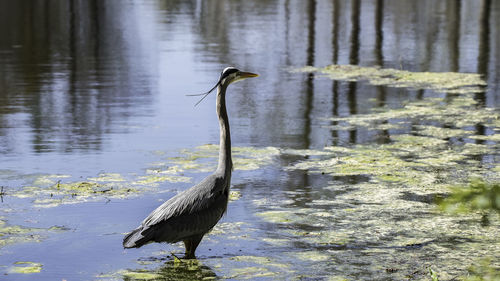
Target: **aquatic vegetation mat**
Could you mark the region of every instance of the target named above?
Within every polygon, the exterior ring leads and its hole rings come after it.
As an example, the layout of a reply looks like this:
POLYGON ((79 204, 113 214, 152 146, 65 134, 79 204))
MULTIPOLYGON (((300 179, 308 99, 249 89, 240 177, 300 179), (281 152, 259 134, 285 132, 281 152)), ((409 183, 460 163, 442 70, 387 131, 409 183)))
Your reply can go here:
MULTIPOLYGON (((80 203, 90 201, 120 199, 132 197, 147 192, 158 191, 160 185, 180 183, 191 183, 191 173, 210 172, 216 170, 219 146, 215 145, 203 145, 191 150, 184 149, 175 157, 168 157, 166 161, 156 162, 146 169, 144 175, 123 175, 116 173, 104 173, 82 180, 75 181, 71 175, 52 174, 38 175, 27 175, 23 176, 32 183, 18 187, 10 187, 2 190, 0 195, 32 199, 34 207, 54 207, 64 204, 80 203)), ((233 151, 233 161, 235 170, 249 171, 258 169, 262 166, 271 164, 275 156, 279 154, 279 150, 271 147, 265 148, 235 147, 233 151)), ((237 191, 233 191, 230 197, 233 201, 238 199, 241 195, 237 191)), ((9 171, 8 176, 16 179, 16 171, 9 171)))
POLYGON ((31 262, 15 262, 13 266, 9 268, 9 273, 26 274, 39 273, 42 269, 43 265, 41 263, 31 262))
POLYGON ((303 185, 293 183, 296 188, 292 191, 282 191, 280 200, 269 200, 265 198, 253 198, 252 202, 257 211, 255 216, 266 224, 263 228, 267 230, 262 240, 272 252, 287 253, 281 260, 292 265, 300 264, 302 278, 326 278, 355 280, 495 280, 500 271, 500 216, 497 211, 500 198, 498 194, 500 149, 498 134, 500 114, 499 110, 481 105, 472 93, 483 91, 485 84, 479 75, 454 73, 434 74, 349 66, 331 66, 323 69, 307 68, 302 70, 317 72, 333 79, 348 81, 364 80, 375 85, 430 90, 447 93, 404 102, 400 108, 380 107, 369 113, 341 117, 336 116, 323 119, 332 123, 331 130, 383 131, 386 138, 382 143, 371 142, 339 146, 333 145, 314 150, 282 149, 281 154, 287 159, 293 159, 285 170, 290 174, 307 179, 303 185), (474 177, 482 180, 469 183, 474 177), (488 220, 484 220, 484 213, 488 213, 488 220))
POLYGON ((68 230, 67 228, 60 226, 53 226, 49 228, 42 228, 30 227, 18 225, 11 225, 6 222, 3 218, 0 218, 0 249, 8 245, 21 243, 32 242, 41 242, 45 238, 46 234, 51 233, 55 233, 68 230))
POLYGON ((471 93, 484 91, 483 86, 486 86, 486 82, 482 79, 480 74, 449 72, 414 72, 388 68, 372 67, 353 65, 330 65, 322 68, 318 68, 309 66, 292 70, 298 72, 315 72, 334 80, 353 81, 367 81, 373 85, 383 85, 393 87, 400 87, 415 89, 429 89, 452 93, 471 93))
MULTIPOLYGON (((206 144, 195 148, 194 150, 183 150, 180 152, 180 156, 168 158, 167 164, 175 165, 182 170, 194 170, 200 172, 211 172, 216 169, 218 160, 219 146, 214 144, 206 144)), ((232 147, 232 158, 235 171, 236 170, 256 170, 263 166, 271 164, 275 156, 279 155, 279 149, 272 147, 259 148, 247 147, 232 147)))
POLYGON ((481 180, 475 179, 469 185, 455 186, 450 187, 451 191, 451 195, 440 202, 440 207, 445 211, 453 213, 469 213, 475 211, 482 211, 485 215, 489 212, 495 212, 500 213, 500 182, 494 183, 487 183, 481 180))
MULTIPOLYGON (((14 197, 32 199, 34 207, 53 207, 65 204, 78 203, 106 198, 109 200, 115 198, 124 198, 139 193, 138 185, 132 185, 121 178, 121 176, 113 174, 102 174, 98 177, 90 178, 83 181, 65 181, 66 178, 72 178, 68 175, 42 175, 37 177, 31 185, 27 185, 17 189, 11 189, 7 194, 14 197)), ((141 185, 142 191, 149 188, 141 185)))
POLYGON ((272 258, 259 256, 235 256, 227 258, 213 258, 201 260, 191 260, 181 259, 174 257, 169 257, 167 262, 155 262, 147 268, 121 270, 114 273, 97 275, 97 280, 106 280, 114 278, 121 277, 125 280, 217 280, 221 279, 242 280, 263 279, 270 280, 283 276, 283 273, 289 274, 294 272, 290 265, 281 263, 272 258))

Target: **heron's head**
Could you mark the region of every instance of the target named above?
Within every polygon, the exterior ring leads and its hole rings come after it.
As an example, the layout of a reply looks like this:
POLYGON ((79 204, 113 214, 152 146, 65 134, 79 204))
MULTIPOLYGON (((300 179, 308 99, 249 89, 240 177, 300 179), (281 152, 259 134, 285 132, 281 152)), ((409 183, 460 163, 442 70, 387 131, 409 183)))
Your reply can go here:
POLYGON ((248 72, 244 72, 234 67, 226 67, 221 73, 218 84, 227 86, 228 85, 235 82, 243 80, 247 78, 257 77, 259 75, 254 73, 248 72))
POLYGON ((256 77, 259 75, 254 73, 241 71, 234 67, 228 67, 223 70, 217 83, 214 87, 207 92, 202 94, 188 95, 191 96, 198 96, 202 95, 203 96, 195 105, 195 106, 199 104, 204 98, 219 86, 223 86, 226 87, 230 84, 248 78, 256 77))

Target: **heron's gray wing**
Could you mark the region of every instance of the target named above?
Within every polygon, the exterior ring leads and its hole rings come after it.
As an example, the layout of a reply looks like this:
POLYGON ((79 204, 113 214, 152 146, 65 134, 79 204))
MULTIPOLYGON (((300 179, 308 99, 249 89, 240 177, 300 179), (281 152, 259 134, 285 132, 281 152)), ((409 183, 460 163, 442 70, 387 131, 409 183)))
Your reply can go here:
POLYGON ((195 212, 205 208, 213 202, 218 192, 217 188, 220 184, 220 180, 214 175, 210 175, 196 185, 174 196, 155 209, 142 223, 143 226, 149 226, 157 224, 170 218, 195 212))
POLYGON ((189 213, 185 213, 175 216, 170 217, 169 219, 163 220, 158 223, 149 226, 142 231, 142 235, 146 237, 151 237, 151 241, 162 242, 175 242, 188 239, 195 236, 203 235, 212 229, 217 223, 223 215, 227 206, 227 196, 224 194, 218 196, 210 205, 205 208, 189 213))
POLYGON ((222 178, 215 175, 210 175, 198 184, 183 192, 173 197, 161 205, 156 209, 143 221, 141 235, 148 237, 155 241, 161 241, 174 242, 185 237, 209 231, 217 222, 226 210, 228 194, 227 182, 222 178))

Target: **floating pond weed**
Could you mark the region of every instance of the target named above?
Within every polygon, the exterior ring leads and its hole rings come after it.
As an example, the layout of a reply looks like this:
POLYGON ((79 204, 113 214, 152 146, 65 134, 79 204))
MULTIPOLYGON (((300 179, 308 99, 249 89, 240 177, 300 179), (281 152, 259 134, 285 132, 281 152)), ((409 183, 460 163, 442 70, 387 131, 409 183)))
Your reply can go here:
POLYGON ((32 242, 39 242, 43 240, 47 234, 61 232, 70 230, 66 228, 61 226, 54 226, 47 228, 30 227, 18 225, 11 225, 6 222, 3 218, 0 218, 0 248, 8 245, 21 243, 32 242))
POLYGON ((13 266, 11 267, 9 271, 10 273, 27 274, 37 273, 41 272, 43 266, 41 263, 31 262, 26 262, 22 261, 24 262, 15 262, 13 266))
MULTIPOLYGON (((116 173, 102 173, 95 177, 90 177, 82 181, 72 181, 72 175, 39 175, 35 177, 31 184, 14 189, 9 195, 21 198, 33 198, 33 203, 38 207, 53 207, 63 204, 69 204, 106 199, 120 199, 135 196, 140 193, 157 190, 162 183, 191 183, 191 178, 183 173, 187 172, 207 172, 215 170, 218 157, 218 145, 205 145, 198 147, 191 151, 186 149, 181 151, 181 156, 168 158, 168 162, 154 162, 152 167, 147 169, 144 175, 127 176, 116 173)), ((233 150, 233 159, 236 170, 255 170, 262 166, 271 164, 275 156, 279 154, 279 150, 271 147, 264 148, 236 147, 233 150)), ((231 200, 237 200, 240 194, 236 191, 231 193, 231 200)))
POLYGON ((485 91, 482 87, 487 83, 482 79, 480 74, 448 72, 413 72, 402 70, 386 68, 351 65, 330 65, 323 68, 318 68, 309 66, 292 70, 298 72, 317 72, 334 80, 353 81, 367 81, 373 85, 384 85, 394 87, 400 87, 418 89, 430 89, 454 93, 472 93, 485 91))
POLYGON ((122 175, 121 175, 117 173, 101 173, 103 174, 99 174, 98 177, 92 177, 88 178, 89 181, 102 182, 124 182, 125 180, 122 175))
MULTIPOLYGON (((217 165, 219 146, 212 144, 206 144, 208 145, 199 146, 192 150, 183 150, 180 152, 181 156, 171 157, 168 160, 173 164, 178 165, 185 170, 194 170, 200 172, 211 172, 215 170, 217 165)), ((234 169, 237 170, 254 170, 258 169, 262 166, 271 164, 275 156, 279 155, 280 151, 276 148, 272 147, 261 148, 247 147, 232 147, 232 154, 234 169)))
POLYGON ((331 130, 389 130, 386 141, 379 143, 365 143, 337 146, 328 146, 323 149, 281 150, 283 155, 296 156, 285 169, 291 173, 299 172, 309 175, 308 179, 333 179, 321 185, 314 185, 303 191, 307 196, 289 194, 290 198, 301 198, 293 204, 267 200, 264 205, 257 197, 252 201, 262 221, 271 224, 273 231, 265 241, 268 245, 288 251, 295 245, 300 245, 304 251, 295 255, 306 257, 318 253, 325 255, 316 262, 331 269, 333 275, 350 277, 367 274, 375 279, 401 280, 406 279, 428 279, 430 266, 438 270, 440 279, 446 280, 466 276, 466 268, 486 255, 498 260, 500 256, 500 222, 497 207, 499 200, 493 184, 477 184, 471 187, 450 190, 448 186, 461 186, 472 177, 484 178, 488 182, 500 182, 498 163, 499 140, 497 134, 500 115, 497 109, 480 106, 472 93, 480 91, 485 84, 479 75, 454 73, 419 73, 352 66, 333 66, 322 69, 308 67, 304 71, 317 72, 336 80, 353 81, 365 80, 376 85, 425 89, 447 93, 438 97, 427 97, 405 102, 400 108, 380 107, 370 113, 339 117, 329 117, 322 120, 335 122, 331 130), (451 212, 462 211, 459 216, 440 212, 436 205, 436 198, 444 198, 442 208, 451 212), (483 226, 479 223, 485 210, 489 210, 489 224, 483 226), (297 204, 308 206, 308 211, 298 208, 297 204), (337 266, 329 265, 326 260, 336 261, 337 266))

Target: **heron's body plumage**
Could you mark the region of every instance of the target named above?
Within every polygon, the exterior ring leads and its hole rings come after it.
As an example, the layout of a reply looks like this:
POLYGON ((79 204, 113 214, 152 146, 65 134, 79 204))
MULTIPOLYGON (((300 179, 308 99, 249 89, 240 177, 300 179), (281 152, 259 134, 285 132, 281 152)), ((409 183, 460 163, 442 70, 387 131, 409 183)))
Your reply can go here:
POLYGON ((225 179, 223 175, 219 175, 215 173, 206 178, 198 184, 189 189, 182 192, 171 198, 154 210, 130 236, 125 238, 124 243, 125 248, 138 247, 151 242, 165 242, 172 243, 189 239, 190 237, 202 235, 210 231, 220 219, 226 211, 228 200, 230 179, 225 179))

